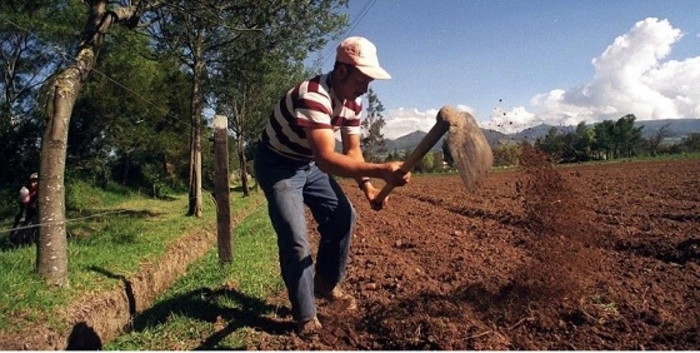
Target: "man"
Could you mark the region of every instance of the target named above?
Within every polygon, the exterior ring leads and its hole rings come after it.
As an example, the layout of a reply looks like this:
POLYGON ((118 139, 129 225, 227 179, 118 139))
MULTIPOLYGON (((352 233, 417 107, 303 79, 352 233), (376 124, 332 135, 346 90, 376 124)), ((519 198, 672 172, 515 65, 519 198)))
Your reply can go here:
MULTIPOLYGON (((18 226, 24 214, 24 221, 22 222, 22 226, 26 226, 36 222, 37 212, 38 177, 38 173, 32 173, 29 178, 28 185, 21 187, 19 194, 19 211, 14 220, 13 228, 18 226)), ((33 240, 31 235, 34 233, 34 229, 22 229, 11 232, 9 237, 11 242, 17 244, 22 244, 29 243, 33 240)))
POLYGON ((372 185, 370 178, 379 178, 398 187, 409 183, 410 173, 401 172, 399 162, 378 164, 365 162, 360 147, 360 117, 362 109, 361 96, 367 92, 369 83, 375 79, 388 79, 392 77, 379 65, 375 46, 367 39, 360 37, 349 37, 337 47, 336 60, 333 71, 302 82, 284 95, 275 108, 258 144, 255 165, 256 177, 266 196, 270 218, 277 234, 281 272, 287 289, 297 330, 301 336, 308 336, 319 332, 322 326, 317 317, 314 295, 336 303, 348 311, 356 308, 355 299, 337 287, 345 274, 350 242, 355 223, 355 211, 335 179, 328 174, 354 178, 374 209, 380 209, 386 205, 374 202, 379 190, 372 185), (309 206, 321 236, 314 270, 307 234, 304 205, 309 206), (341 130, 343 154, 335 152, 335 130, 341 130))

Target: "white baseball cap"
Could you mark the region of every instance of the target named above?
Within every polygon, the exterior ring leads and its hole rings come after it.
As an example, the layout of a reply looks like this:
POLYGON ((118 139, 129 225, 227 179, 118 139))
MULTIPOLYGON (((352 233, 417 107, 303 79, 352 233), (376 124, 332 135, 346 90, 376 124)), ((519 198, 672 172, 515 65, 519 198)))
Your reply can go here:
POLYGON ((380 66, 377 55, 377 51, 375 45, 365 38, 357 36, 346 38, 337 48, 336 61, 341 63, 353 65, 360 71, 366 75, 374 79, 390 79, 391 75, 380 66))

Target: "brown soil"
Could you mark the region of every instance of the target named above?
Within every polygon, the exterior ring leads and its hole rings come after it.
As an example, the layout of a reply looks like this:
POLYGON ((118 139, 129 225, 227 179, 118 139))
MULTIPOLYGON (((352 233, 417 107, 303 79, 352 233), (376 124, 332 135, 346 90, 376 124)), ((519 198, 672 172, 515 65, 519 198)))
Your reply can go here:
MULTIPOLYGON (((700 161, 668 161, 552 168, 541 155, 529 150, 522 171, 493 173, 475 194, 466 193, 458 176, 415 177, 409 186, 393 191, 389 209, 374 213, 352 181, 343 184, 359 213, 345 287, 360 301, 357 312, 338 315, 332 306, 320 302, 320 316, 325 329, 318 339, 304 342, 291 333, 289 310, 276 310, 275 318, 251 317, 247 348, 272 350, 343 349, 464 349, 667 350, 695 350, 699 348, 698 323, 700 291, 700 161)), ((109 293, 87 295, 60 314, 70 329, 64 331, 38 324, 31 332, 0 337, 3 349, 37 349, 94 348, 116 336, 127 326, 131 317, 151 305, 154 297, 184 272, 187 264, 213 246, 214 230, 194 233, 172 244, 171 251, 156 262, 144 265, 137 275, 122 279, 123 285, 109 293)), ((284 292, 268 301, 288 307, 284 292)))
MULTIPOLYGON (((393 191, 390 209, 372 212, 352 181, 344 185, 360 215, 355 235, 345 287, 358 298, 360 306, 357 313, 338 315, 328 305, 320 304, 320 316, 325 329, 320 338, 305 342, 292 334, 257 332, 249 348, 272 349, 431 349, 467 350, 476 349, 656 350, 700 348, 698 322, 700 295, 700 161, 664 161, 552 168, 541 155, 528 150, 522 172, 492 173, 481 189, 473 194, 464 193, 459 176, 415 177, 409 186, 393 191)), ((270 300, 288 305, 282 296, 270 300)))

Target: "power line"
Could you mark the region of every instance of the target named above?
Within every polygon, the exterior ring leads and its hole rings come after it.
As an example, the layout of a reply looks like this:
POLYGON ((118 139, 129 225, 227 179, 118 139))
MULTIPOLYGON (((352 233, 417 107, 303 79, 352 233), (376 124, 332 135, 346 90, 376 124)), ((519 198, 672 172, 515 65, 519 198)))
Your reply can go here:
MULTIPOLYGON (((358 12, 355 16, 355 20, 353 21, 351 26, 348 30, 344 31, 341 37, 345 37, 347 35, 351 34, 355 29, 362 21, 376 3, 376 0, 372 0, 364 4, 364 5, 358 12)), ((335 49, 335 47, 331 47, 323 57, 321 64, 325 65, 326 61, 328 60, 335 49)))

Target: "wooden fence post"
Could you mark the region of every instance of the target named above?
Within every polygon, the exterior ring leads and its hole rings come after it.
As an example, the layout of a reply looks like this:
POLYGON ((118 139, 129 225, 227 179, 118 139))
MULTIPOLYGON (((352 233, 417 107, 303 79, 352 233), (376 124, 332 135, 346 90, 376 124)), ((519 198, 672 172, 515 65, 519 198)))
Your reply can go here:
POLYGON ((228 264, 232 263, 233 251, 233 242, 231 229, 229 167, 228 140, 228 121, 226 116, 220 115, 215 115, 214 120, 214 144, 215 166, 215 192, 217 215, 217 237, 219 264, 228 264))

